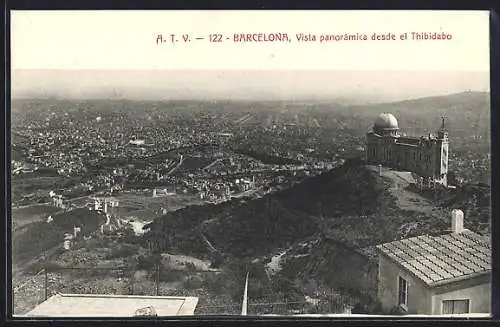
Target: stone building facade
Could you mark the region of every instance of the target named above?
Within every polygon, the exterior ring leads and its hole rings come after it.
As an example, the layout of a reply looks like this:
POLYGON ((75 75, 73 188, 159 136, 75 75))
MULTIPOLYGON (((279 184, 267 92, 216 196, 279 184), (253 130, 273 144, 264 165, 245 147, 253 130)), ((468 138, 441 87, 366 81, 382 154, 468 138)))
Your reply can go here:
POLYGON ((447 182, 449 147, 448 133, 444 125, 444 116, 441 127, 435 135, 415 137, 404 136, 400 135, 397 119, 392 114, 382 113, 377 118, 371 131, 367 133, 366 156, 366 160, 368 164, 375 164, 400 170, 409 171, 414 173, 421 177, 421 181, 430 185, 437 183, 447 186, 447 182))

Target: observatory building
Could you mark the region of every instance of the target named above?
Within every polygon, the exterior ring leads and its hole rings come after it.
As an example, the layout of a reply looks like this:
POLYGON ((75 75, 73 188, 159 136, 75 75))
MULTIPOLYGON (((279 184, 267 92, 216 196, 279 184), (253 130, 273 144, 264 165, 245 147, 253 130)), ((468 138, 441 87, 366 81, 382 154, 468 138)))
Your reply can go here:
POLYGON ((429 134, 428 136, 412 137, 404 136, 400 135, 398 123, 397 119, 390 113, 382 113, 377 118, 374 123, 372 130, 367 133, 366 156, 366 160, 368 164, 376 164, 391 168, 412 172, 421 177, 422 181, 432 185, 436 183, 447 186, 447 181, 449 148, 448 133, 445 127, 445 120, 442 116, 442 124, 436 135, 429 134))

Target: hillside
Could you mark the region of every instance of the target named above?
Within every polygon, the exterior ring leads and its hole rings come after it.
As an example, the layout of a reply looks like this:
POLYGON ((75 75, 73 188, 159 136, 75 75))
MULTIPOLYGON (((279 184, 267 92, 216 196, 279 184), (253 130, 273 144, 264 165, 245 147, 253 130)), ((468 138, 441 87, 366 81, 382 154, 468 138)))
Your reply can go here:
POLYGON ((483 184, 466 184, 461 186, 455 191, 441 191, 438 196, 437 207, 450 210, 455 209, 462 209, 466 218, 464 224, 466 228, 473 230, 477 232, 487 234, 491 233, 491 187, 483 184))
POLYGON ((63 242, 65 233, 73 233, 73 227, 80 226, 82 235, 87 235, 98 229, 98 226, 104 223, 106 218, 102 215, 87 209, 77 209, 69 212, 61 211, 53 215, 53 220, 50 224, 43 220, 37 221, 18 228, 13 234, 12 245, 12 253, 13 261, 17 264, 23 263, 31 259, 35 258, 43 252, 51 250, 56 247, 61 247, 63 242))
POLYGON ((340 289, 346 290, 355 293, 367 293, 372 296, 375 295, 377 276, 377 262, 372 260, 362 253, 348 246, 329 237, 321 237, 314 241, 300 244, 289 250, 286 255, 282 258, 280 276, 297 282, 301 284, 307 283, 312 281, 316 284, 322 285, 327 288, 340 289))
MULTIPOLYGON (((451 202, 455 206, 468 203, 466 199, 469 195, 473 197, 475 193, 457 192, 455 201, 452 193, 447 194, 449 205, 443 200, 430 202, 428 211, 411 210, 399 204, 394 194, 390 192, 390 185, 395 182, 388 177, 379 177, 375 171, 366 167, 360 161, 350 160, 340 167, 313 178, 307 180, 288 189, 250 201, 236 200, 213 206, 193 206, 176 211, 156 220, 148 227, 153 231, 145 235, 146 238, 161 239, 160 243, 167 247, 173 247, 180 251, 186 250, 209 253, 205 241, 191 242, 205 236, 213 247, 228 257, 259 257, 290 246, 317 233, 327 231, 338 240, 355 247, 367 246, 395 239, 412 232, 430 232, 448 227, 448 217, 447 210, 451 208, 451 202), (186 237, 192 241, 186 242, 186 237)), ((485 223, 488 218, 488 201, 484 200, 477 204, 482 207, 482 215, 478 216, 466 207, 462 209, 470 214, 471 221, 477 220, 485 223)))
POLYGON ((349 106, 343 108, 338 114, 348 116, 352 121, 351 126, 362 132, 366 132, 373 122, 373 117, 384 112, 390 112, 397 117, 402 132, 418 135, 434 132, 441 124, 441 115, 447 116, 446 123, 454 148, 467 146, 470 141, 470 136, 478 134, 483 138, 483 142, 488 142, 490 138, 490 92, 463 92, 455 94, 429 97, 393 102, 369 105, 349 106))
POLYGON ((317 177, 308 179, 301 183, 293 187, 276 194, 274 197, 288 208, 292 208, 311 215, 329 217, 352 215, 367 215, 376 213, 382 210, 389 210, 394 209, 394 202, 388 195, 386 188, 386 183, 382 180, 377 178, 376 174, 363 166, 362 162, 357 160, 352 160, 347 162, 339 168, 328 171, 317 177))
POLYGON ((462 92, 460 93, 437 96, 424 97, 416 99, 411 99, 400 101, 370 105, 352 106, 351 109, 354 112, 363 112, 369 110, 371 115, 375 115, 384 112, 390 112, 397 116, 405 117, 436 117, 436 112, 439 114, 445 114, 454 120, 462 120, 466 121, 467 118, 479 118, 489 120, 490 106, 490 92, 462 92))
POLYGON ((413 192, 410 178, 403 183, 405 174, 387 170, 381 177, 373 167, 364 165, 360 160, 349 160, 342 166, 307 180, 288 189, 253 200, 235 200, 217 205, 190 207, 170 213, 147 226, 151 231, 145 234, 143 241, 170 252, 184 253, 218 262, 231 262, 235 260, 259 261, 265 264, 278 255, 276 277, 283 279, 296 286, 310 281, 336 289, 344 288, 352 292, 373 292, 376 284, 376 261, 373 256, 373 247, 378 244, 416 235, 440 233, 450 228, 450 211, 456 207, 465 211, 465 227, 478 232, 488 232, 490 214, 488 187, 471 186, 467 185, 453 190, 442 190, 434 197, 413 192))

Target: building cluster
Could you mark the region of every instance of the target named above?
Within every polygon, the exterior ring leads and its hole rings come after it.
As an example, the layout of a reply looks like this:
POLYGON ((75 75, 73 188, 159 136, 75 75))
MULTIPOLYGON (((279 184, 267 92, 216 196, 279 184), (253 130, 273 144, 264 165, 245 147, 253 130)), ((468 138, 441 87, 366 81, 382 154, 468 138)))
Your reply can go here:
POLYGON ((200 186, 199 191, 200 199, 215 202, 228 201, 232 196, 256 189, 255 176, 251 179, 239 178, 232 181, 216 183, 204 183, 200 186))
POLYGON ((277 119, 263 126, 240 121, 242 115, 258 121, 268 121, 269 114, 243 114, 236 112, 201 112, 194 107, 190 110, 156 111, 150 108, 138 113, 128 112, 122 108, 110 108, 104 112, 94 110, 93 104, 81 103, 74 108, 62 110, 62 114, 51 105, 44 111, 26 112, 25 116, 18 116, 13 124, 12 146, 24 152, 23 159, 13 162, 13 174, 20 174, 41 168, 66 177, 79 179, 70 185, 59 185, 55 186, 63 196, 71 198, 111 189, 117 191, 129 188, 141 189, 145 185, 177 187, 178 192, 201 192, 201 185, 215 183, 209 190, 204 190, 206 197, 223 198, 215 184, 220 183, 226 184, 220 189, 234 188, 236 193, 241 186, 232 185, 227 181, 258 174, 262 171, 269 171, 269 176, 258 177, 257 185, 266 185, 279 170, 297 171, 296 175, 313 174, 339 160, 337 151, 344 147, 343 142, 332 142, 331 135, 323 134, 316 124, 308 125, 290 124, 277 119), (262 163, 260 159, 238 152, 242 148, 260 155, 274 157, 274 161, 262 163), (197 160, 198 155, 209 161, 199 167, 192 167, 193 160, 180 164, 182 158, 197 160), (196 153, 196 149, 208 144, 216 144, 215 148, 196 153), (287 164, 287 159, 297 161, 287 164), (175 155, 167 154, 175 150, 175 155))
POLYGON ((115 208, 119 207, 119 200, 115 198, 111 197, 93 197, 94 202, 93 206, 93 210, 103 212, 104 214, 108 214, 110 208, 115 208))
POLYGON ((38 170, 39 168, 37 165, 13 160, 12 159, 11 164, 12 175, 20 175, 28 173, 32 173, 38 170))

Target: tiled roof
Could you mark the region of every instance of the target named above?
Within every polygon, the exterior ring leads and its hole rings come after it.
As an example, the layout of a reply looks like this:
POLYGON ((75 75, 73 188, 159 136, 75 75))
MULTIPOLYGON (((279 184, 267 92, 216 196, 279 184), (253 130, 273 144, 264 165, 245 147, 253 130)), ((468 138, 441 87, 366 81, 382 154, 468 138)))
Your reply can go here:
POLYGON ((63 317, 132 317, 138 309, 149 307, 153 307, 158 316, 168 316, 193 315, 198 301, 198 297, 180 297, 116 295, 78 294, 56 294, 29 312, 26 316, 63 317))
POLYGON ((465 231, 458 234, 449 234, 437 236, 420 236, 387 243, 376 246, 380 251, 395 262, 430 286, 434 286, 457 280, 484 274, 491 272, 491 246, 489 238, 477 234, 470 231, 465 231))

